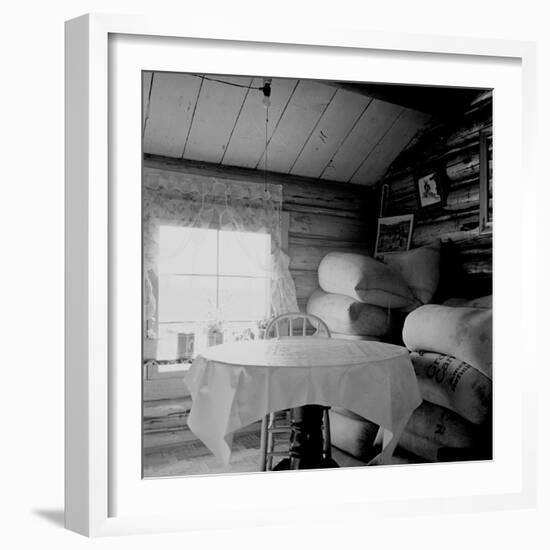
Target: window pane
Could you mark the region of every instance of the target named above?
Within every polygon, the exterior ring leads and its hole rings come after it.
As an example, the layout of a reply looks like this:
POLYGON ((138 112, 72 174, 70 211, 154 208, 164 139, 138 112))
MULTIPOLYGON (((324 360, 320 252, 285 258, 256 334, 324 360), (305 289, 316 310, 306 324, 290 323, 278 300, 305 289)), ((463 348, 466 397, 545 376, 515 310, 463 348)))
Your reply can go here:
POLYGON ((161 226, 159 238, 159 273, 164 274, 174 273, 188 274, 192 273, 201 274, 216 274, 217 257, 217 230, 201 229, 172 226, 161 226))
POLYGON ((233 277, 219 277, 220 291, 220 307, 222 314, 224 320, 259 320, 266 316, 268 309, 268 280, 264 278, 253 279, 249 278, 233 277))
POLYGON ((268 267, 270 244, 270 235, 261 233, 249 233, 233 231, 220 231, 219 241, 220 251, 219 275, 226 275, 257 276, 264 276, 268 267))
POLYGON ((212 276, 207 277, 195 276, 161 275, 159 289, 159 322, 190 321, 207 320, 209 312, 216 313, 216 277, 212 276))

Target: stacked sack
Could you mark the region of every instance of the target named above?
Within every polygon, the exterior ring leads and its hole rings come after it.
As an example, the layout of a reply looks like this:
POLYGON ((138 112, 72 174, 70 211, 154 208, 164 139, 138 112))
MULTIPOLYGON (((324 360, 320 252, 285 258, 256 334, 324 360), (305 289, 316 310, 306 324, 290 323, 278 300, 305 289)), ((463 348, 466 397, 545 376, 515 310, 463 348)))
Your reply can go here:
MULTIPOLYGON (((386 256, 383 263, 371 257, 349 252, 331 252, 322 259, 318 268, 319 288, 310 297, 307 304, 307 312, 317 316, 324 320, 334 337, 339 338, 389 341, 400 343, 401 330, 405 313, 431 301, 439 283, 440 247, 438 242, 433 245, 386 256)), ((332 443, 337 447, 360 459, 368 459, 379 427, 346 409, 334 408, 330 410, 332 443)))
POLYGON ((486 459, 491 457, 492 391, 492 319, 491 296, 474 301, 450 300, 444 305, 424 305, 411 312, 406 318, 403 329, 403 342, 412 353, 411 357, 422 397, 424 401, 414 412, 399 442, 399 447, 429 461, 486 459))
POLYGON ((332 252, 326 255, 319 264, 318 272, 320 289, 316 290, 310 297, 307 304, 307 311, 323 319, 335 337, 367 339, 390 340, 395 333, 400 334, 399 320, 402 316, 401 312, 411 310, 430 301, 435 293, 439 279, 439 243, 435 245, 386 256, 386 264, 371 257, 349 252, 332 252))

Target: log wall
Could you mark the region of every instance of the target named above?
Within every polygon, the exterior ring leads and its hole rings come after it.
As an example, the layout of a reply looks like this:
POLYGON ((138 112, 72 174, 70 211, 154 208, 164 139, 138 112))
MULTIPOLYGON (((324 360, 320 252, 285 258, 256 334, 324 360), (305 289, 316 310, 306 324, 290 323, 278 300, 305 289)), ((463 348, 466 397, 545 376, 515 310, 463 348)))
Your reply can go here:
MULTIPOLYGON (((288 213, 289 218, 288 239, 288 252, 290 259, 290 270, 295 283, 299 307, 303 310, 310 295, 318 286, 317 268, 324 255, 333 250, 347 249, 366 254, 372 254, 376 229, 377 203, 374 189, 356 185, 270 173, 266 176, 269 183, 281 184, 283 189, 283 211, 288 213)), ((264 174, 258 171, 236 168, 230 168, 204 163, 177 160, 146 155, 145 165, 159 169, 183 172, 198 177, 202 176, 237 181, 264 183, 264 174)))
POLYGON ((443 245, 442 272, 441 285, 437 298, 441 300, 451 296, 473 297, 492 293, 492 232, 480 234, 479 227, 479 135, 481 130, 492 131, 492 92, 484 92, 464 112, 445 121, 435 120, 398 156, 379 185, 389 184, 389 196, 386 216, 415 213, 415 225, 411 247, 422 246, 440 237, 443 245), (437 167, 444 176, 443 184, 447 192, 446 205, 420 210, 416 193, 414 175, 427 173, 437 167))

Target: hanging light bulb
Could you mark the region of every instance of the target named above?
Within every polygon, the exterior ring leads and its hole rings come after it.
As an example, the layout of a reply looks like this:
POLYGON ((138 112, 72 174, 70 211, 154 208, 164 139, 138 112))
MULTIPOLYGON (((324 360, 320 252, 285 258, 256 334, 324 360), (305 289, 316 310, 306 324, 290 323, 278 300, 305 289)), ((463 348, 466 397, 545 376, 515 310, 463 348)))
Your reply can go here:
POLYGON ((261 89, 263 93, 264 96, 262 102, 265 107, 268 108, 271 104, 270 95, 271 97, 271 79, 264 79, 264 85, 261 89))
POLYGON ((271 79, 264 79, 264 84, 262 88, 260 88, 262 91, 264 96, 262 102, 265 108, 265 140, 264 163, 264 190, 267 195, 267 176, 268 154, 268 134, 269 112, 269 108, 271 104, 270 98, 271 94, 271 79))

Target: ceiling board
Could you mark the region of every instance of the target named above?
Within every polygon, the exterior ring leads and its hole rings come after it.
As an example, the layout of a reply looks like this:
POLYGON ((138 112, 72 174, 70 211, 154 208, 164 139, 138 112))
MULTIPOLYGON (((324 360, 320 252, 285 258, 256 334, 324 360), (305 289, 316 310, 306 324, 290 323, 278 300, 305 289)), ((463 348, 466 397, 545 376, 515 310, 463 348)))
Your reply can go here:
MULTIPOLYGON (((277 125, 272 137, 269 141, 268 154, 268 169, 276 172, 288 173, 299 155, 302 149, 335 93, 336 89, 316 81, 301 80, 296 88, 277 125)), ((264 170, 264 157, 263 154, 256 168, 264 170)))
MULTIPOLYGON (((263 103, 263 93, 259 90, 252 89, 246 98, 245 102, 222 160, 222 164, 232 166, 239 166, 249 168, 255 168, 259 161, 265 149, 265 125, 266 109, 263 103)), ((271 136, 298 82, 297 80, 287 79, 273 79, 272 84, 271 104, 268 113, 268 140, 271 136)), ((255 78, 252 83, 253 87, 263 87, 263 79, 255 78)))
POLYGON ((323 172, 320 178, 338 181, 349 181, 364 160, 376 146, 400 114, 403 108, 380 100, 373 100, 369 105, 323 172))
MULTIPOLYGON (((389 165, 426 121, 428 117, 402 105, 408 98, 401 98, 399 104, 368 96, 363 88, 342 87, 338 84, 319 81, 273 78, 272 83, 271 105, 268 111, 268 171, 320 179, 369 185, 387 170, 389 165)), ((156 72, 144 74, 142 83, 144 128, 143 133, 143 153, 165 157, 260 170, 264 170, 265 124, 266 110, 262 103, 263 95, 259 89, 263 84, 263 77, 235 77, 219 75, 194 75, 156 72)))
MULTIPOLYGON (((220 163, 241 109, 250 89, 230 85, 205 79, 203 82, 201 92, 183 155, 186 158, 208 162, 220 163)), ((250 86, 252 79, 247 77, 209 76, 209 77, 244 86, 250 86)))
POLYGON ((152 77, 152 85, 149 103, 147 109, 148 115, 144 132, 143 149, 145 153, 156 154, 172 157, 181 157, 184 147, 200 87, 201 80, 193 76, 183 74, 155 72, 152 77))
POLYGON ((375 185, 385 173, 391 163, 406 146, 416 133, 430 119, 430 115, 405 108, 398 118, 388 131, 368 156, 351 179, 351 183, 357 183, 365 185, 375 185))
POLYGON ((350 132, 358 119, 369 105, 371 99, 355 93, 343 90, 338 90, 319 121, 310 137, 291 170, 291 174, 312 177, 320 177, 328 163, 350 132))

